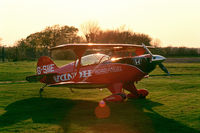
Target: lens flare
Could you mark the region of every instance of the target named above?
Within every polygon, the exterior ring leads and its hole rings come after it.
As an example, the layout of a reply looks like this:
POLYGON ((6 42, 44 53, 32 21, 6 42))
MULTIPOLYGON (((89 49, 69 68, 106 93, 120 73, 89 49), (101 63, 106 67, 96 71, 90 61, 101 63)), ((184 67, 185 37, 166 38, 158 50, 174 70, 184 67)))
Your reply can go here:
POLYGON ((110 109, 103 100, 101 100, 95 110, 95 114, 97 118, 108 118, 110 115, 110 109))
POLYGON ((119 58, 112 57, 111 60, 111 61, 115 61, 119 58))
POLYGON ((102 99, 99 103, 100 108, 101 107, 105 107, 106 105, 106 104, 102 99))

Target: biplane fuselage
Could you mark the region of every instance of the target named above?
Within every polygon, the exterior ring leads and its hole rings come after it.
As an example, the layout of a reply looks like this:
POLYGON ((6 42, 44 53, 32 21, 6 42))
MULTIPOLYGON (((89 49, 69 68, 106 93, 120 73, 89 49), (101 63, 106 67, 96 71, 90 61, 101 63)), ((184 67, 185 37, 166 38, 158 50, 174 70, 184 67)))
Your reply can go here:
MULTIPOLYGON (((146 76, 157 67, 155 65, 159 65, 163 71, 168 72, 161 63, 166 59, 162 56, 158 55, 153 55, 149 52, 151 54, 141 54, 137 56, 118 58, 112 58, 107 55, 103 54, 92 54, 85 56, 79 55, 80 58, 74 62, 65 65, 61 67, 57 67, 55 63, 48 57, 44 56, 39 58, 37 66, 37 70, 36 75, 31 76, 27 77, 27 81, 38 80, 47 85, 52 87, 61 86, 65 86, 71 88, 108 88, 112 93, 112 95, 105 98, 104 100, 109 101, 123 101, 126 96, 130 98, 146 97, 148 95, 148 91, 143 89, 137 90, 134 83, 139 81, 146 76), (130 95, 125 95, 121 89, 127 89, 130 93, 130 95)), ((122 46, 126 48, 131 47, 129 48, 133 47, 129 45, 112 45, 117 47, 115 48, 120 48, 117 46, 122 46)), ((139 53, 143 49, 139 46, 132 46, 140 50, 139 53)), ((108 46, 102 45, 95 45, 100 46, 106 47, 108 46)), ((74 51, 78 53, 76 48, 74 51)), ((69 46, 75 46, 73 45, 66 45, 69 46)), ((78 45, 81 46, 86 46, 84 45, 78 45)))
MULTIPOLYGON (((49 84, 49 86, 53 86, 64 85, 64 83, 69 83, 65 85, 67 86, 77 88, 90 88, 107 87, 112 84, 117 83, 125 83, 130 81, 137 82, 139 81, 150 72, 154 69, 155 69, 155 64, 149 63, 150 57, 149 55, 141 55, 143 56, 139 56, 124 58, 112 59, 112 58, 104 61, 100 63, 89 64, 87 65, 81 66, 79 71, 77 75, 77 71, 76 67, 77 63, 75 62, 68 64, 56 69, 54 69, 54 64, 45 65, 41 66, 38 66, 37 70, 37 74, 45 73, 50 72, 57 73, 53 75, 52 75, 45 79, 41 80, 41 82, 49 84), (76 82, 80 84, 70 84, 70 82, 76 82), (90 85, 84 84, 85 83, 90 83, 90 85), (47 69, 42 69, 45 68, 47 69)), ((99 62, 100 59, 107 55, 99 54, 93 54, 88 56, 102 56, 96 61, 94 62, 99 62)))

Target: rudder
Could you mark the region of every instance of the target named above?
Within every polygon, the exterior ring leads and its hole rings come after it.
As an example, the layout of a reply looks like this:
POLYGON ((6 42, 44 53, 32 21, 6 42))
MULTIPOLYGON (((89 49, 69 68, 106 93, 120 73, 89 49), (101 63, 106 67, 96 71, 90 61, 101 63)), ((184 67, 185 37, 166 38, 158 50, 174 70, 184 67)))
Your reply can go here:
POLYGON ((46 56, 43 56, 38 59, 36 71, 37 75, 41 75, 49 73, 53 73, 58 67, 56 65, 50 58, 46 56))

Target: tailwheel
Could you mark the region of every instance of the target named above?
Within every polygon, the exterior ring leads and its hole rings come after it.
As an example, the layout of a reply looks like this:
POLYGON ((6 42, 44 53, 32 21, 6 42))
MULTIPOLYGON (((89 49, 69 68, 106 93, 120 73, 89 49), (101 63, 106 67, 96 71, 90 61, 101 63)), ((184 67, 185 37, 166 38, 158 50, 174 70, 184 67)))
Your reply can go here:
POLYGON ((44 92, 44 88, 40 88, 39 92, 40 98, 42 95, 43 90, 44 92))
POLYGON ((121 96, 123 99, 124 101, 127 97, 126 94, 122 93, 117 93, 119 94, 115 94, 121 96))
POLYGON ((123 93, 117 93, 112 95, 111 95, 103 99, 104 101, 117 102, 122 102, 126 99, 126 95, 123 93))
POLYGON ((39 93, 40 97, 42 97, 42 93, 44 90, 44 89, 47 85, 46 83, 44 86, 40 88, 39 93))

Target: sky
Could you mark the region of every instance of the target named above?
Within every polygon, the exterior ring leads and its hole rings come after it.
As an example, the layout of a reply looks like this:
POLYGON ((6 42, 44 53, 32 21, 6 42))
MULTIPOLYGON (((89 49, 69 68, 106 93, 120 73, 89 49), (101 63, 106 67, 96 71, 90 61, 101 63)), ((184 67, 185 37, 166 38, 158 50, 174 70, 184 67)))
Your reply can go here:
POLYGON ((80 28, 80 25, 88 21, 97 21, 102 29, 115 29, 126 24, 126 28, 135 32, 147 34, 154 39, 159 39, 161 42, 161 46, 173 46, 200 47, 200 0, 0 0, 0 38, 2 38, 1 44, 8 46, 12 46, 17 41, 31 34, 45 29, 45 27, 55 25, 55 24, 73 26, 80 28))

